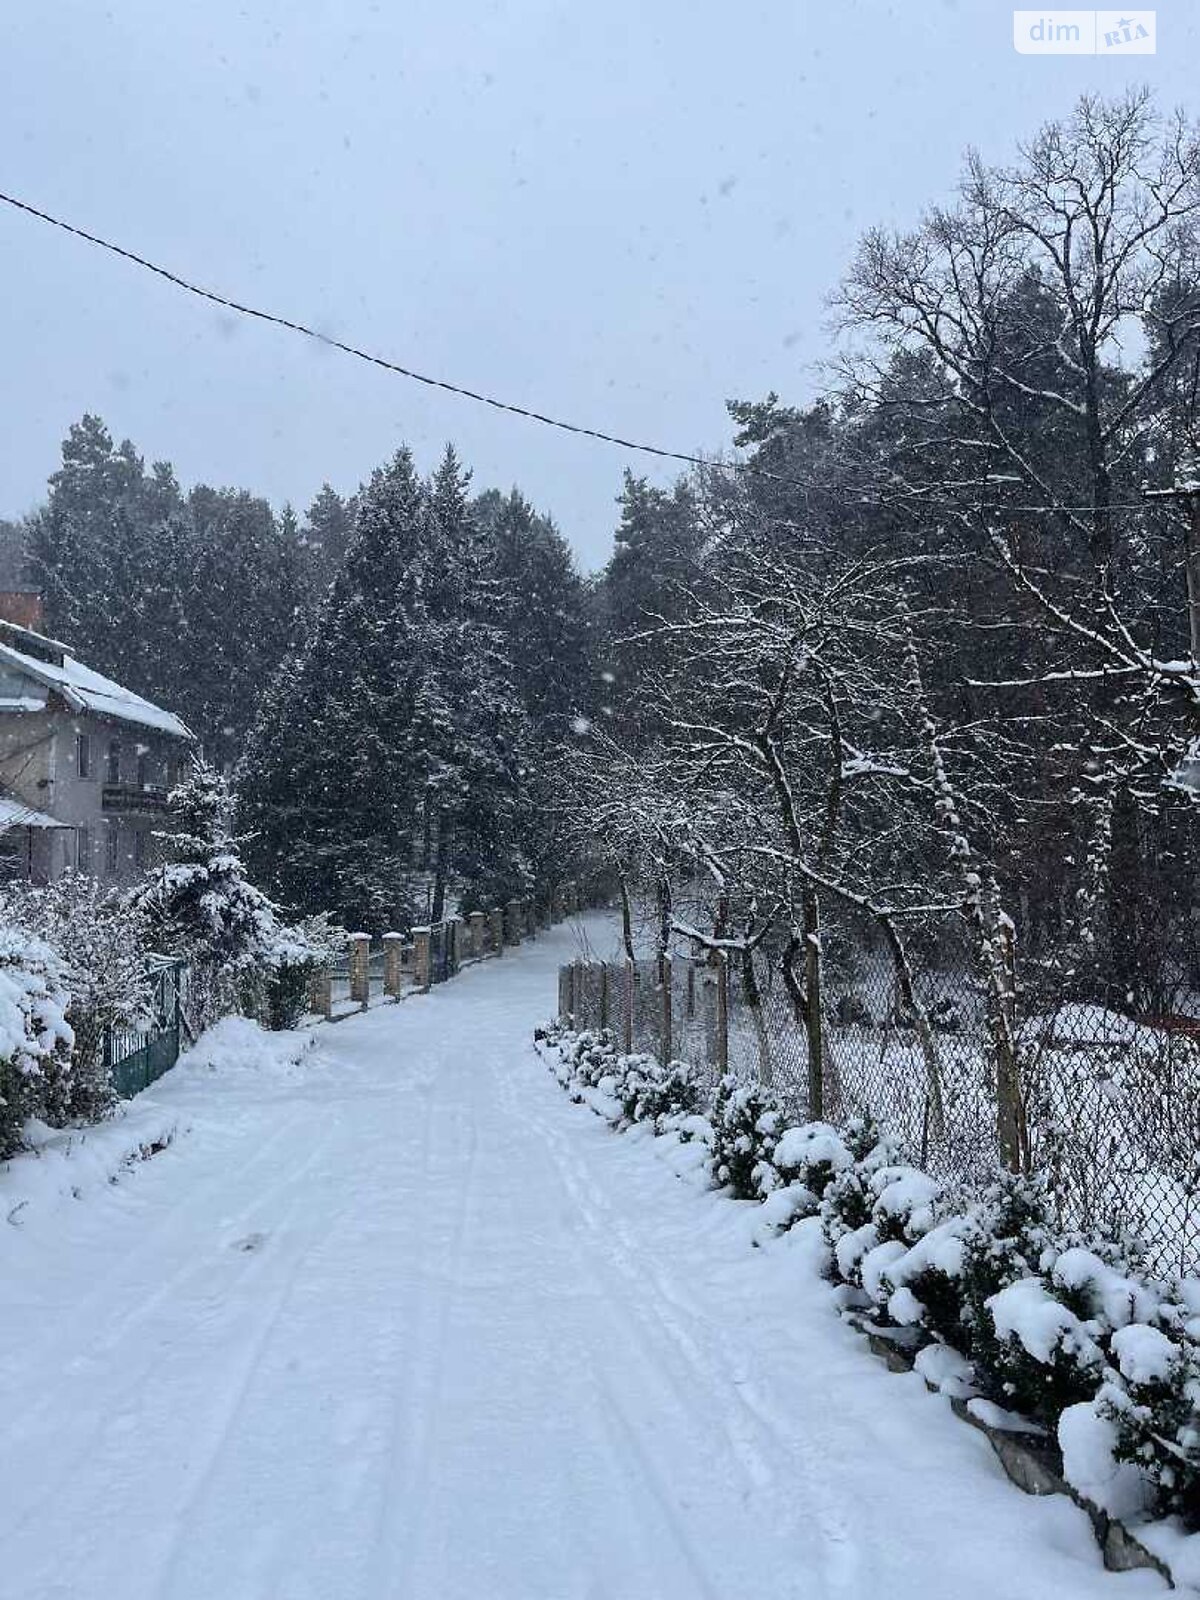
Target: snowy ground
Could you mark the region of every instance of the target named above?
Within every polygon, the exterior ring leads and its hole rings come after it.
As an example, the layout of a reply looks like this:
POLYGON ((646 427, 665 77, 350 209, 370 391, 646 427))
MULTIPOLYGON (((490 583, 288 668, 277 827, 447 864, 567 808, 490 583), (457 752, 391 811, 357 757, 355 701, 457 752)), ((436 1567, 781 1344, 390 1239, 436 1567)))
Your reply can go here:
POLYGON ((760 1596, 881 1600, 1084 1600, 1166 1594, 1152 1574, 1105 1575, 1081 1512, 1065 1502, 1028 1500, 1006 1483, 983 1437, 956 1421, 915 1375, 888 1375, 836 1317, 796 1247, 748 1248, 745 1210, 677 1179, 644 1142, 618 1137, 564 1096, 529 1046, 530 1027, 554 1008, 556 964, 575 952, 571 933, 563 928, 428 995, 321 1030, 307 1054, 295 1037, 240 1065, 237 1047, 182 1066, 136 1106, 135 1118, 178 1127, 171 1147, 69 1197, 52 1161, 8 1227, 3 1218, 33 1181, 14 1170, 0 1179, 0 1291, 6 1356, 0 1367, 0 1595, 36 1600, 755 1600, 760 1596))

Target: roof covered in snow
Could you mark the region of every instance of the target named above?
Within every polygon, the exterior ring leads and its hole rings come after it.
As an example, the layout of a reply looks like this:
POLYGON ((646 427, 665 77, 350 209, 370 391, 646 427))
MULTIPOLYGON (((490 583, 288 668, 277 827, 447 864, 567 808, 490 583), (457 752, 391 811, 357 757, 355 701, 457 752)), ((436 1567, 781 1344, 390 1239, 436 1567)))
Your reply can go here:
MULTIPOLYGON (((190 741, 195 737, 181 719, 84 665, 60 644, 12 624, 0 623, 0 669, 7 669, 57 692, 71 709, 130 723, 190 741)), ((0 697, 0 711, 26 711, 38 708, 39 702, 25 693, 0 697)))
POLYGON ((70 824, 65 823, 36 810, 11 797, 0 795, 0 832, 12 827, 28 827, 38 829, 60 829, 69 828, 70 824))

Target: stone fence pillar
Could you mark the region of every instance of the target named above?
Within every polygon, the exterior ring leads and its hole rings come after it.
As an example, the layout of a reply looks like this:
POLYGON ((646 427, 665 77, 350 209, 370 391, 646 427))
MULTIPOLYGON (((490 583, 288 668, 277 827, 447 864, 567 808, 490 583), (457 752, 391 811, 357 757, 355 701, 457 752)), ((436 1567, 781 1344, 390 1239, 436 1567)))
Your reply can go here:
POLYGON ((314 974, 310 986, 310 1006, 314 1013, 328 1020, 332 1014, 332 979, 328 965, 320 967, 314 974))
POLYGON ((384 990, 386 995, 396 999, 400 994, 402 986, 402 972, 403 936, 395 931, 383 934, 384 956, 384 990))
POLYGON ((427 926, 412 929, 414 952, 414 981, 419 989, 428 990, 431 986, 431 929, 427 926))
POLYGON ((370 984, 369 964, 370 960, 370 935, 362 932, 350 934, 350 957, 349 962, 350 984, 350 999, 360 1004, 365 1011, 369 1002, 370 984))
POLYGON ((489 941, 492 954, 497 955, 503 954, 505 940, 504 923, 504 913, 502 907, 496 906, 488 913, 489 923, 489 941))
POLYGON ((472 911, 468 918, 470 947, 470 953, 474 959, 481 959, 484 955, 486 935, 486 914, 482 911, 472 911))
POLYGON ((506 903, 504 923, 505 927, 505 939, 507 943, 515 946, 521 944, 521 931, 522 909, 521 902, 515 898, 506 903))

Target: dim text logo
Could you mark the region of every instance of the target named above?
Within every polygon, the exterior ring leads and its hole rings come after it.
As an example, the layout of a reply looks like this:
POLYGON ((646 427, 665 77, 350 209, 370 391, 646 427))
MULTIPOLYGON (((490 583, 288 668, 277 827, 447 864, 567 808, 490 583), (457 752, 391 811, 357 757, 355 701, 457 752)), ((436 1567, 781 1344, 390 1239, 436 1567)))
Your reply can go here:
POLYGON ((1138 55, 1156 53, 1155 11, 1042 11, 1018 10, 1013 13, 1014 46, 1022 54, 1138 55))

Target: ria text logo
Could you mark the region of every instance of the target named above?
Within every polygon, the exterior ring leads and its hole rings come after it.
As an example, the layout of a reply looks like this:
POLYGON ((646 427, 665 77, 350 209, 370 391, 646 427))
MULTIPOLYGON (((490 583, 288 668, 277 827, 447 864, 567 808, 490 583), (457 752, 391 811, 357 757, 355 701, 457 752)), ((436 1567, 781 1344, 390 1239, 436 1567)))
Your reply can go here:
POLYGON ((1156 11, 1040 11, 1020 10, 1013 13, 1014 46, 1022 54, 1138 55, 1156 53, 1156 11))

